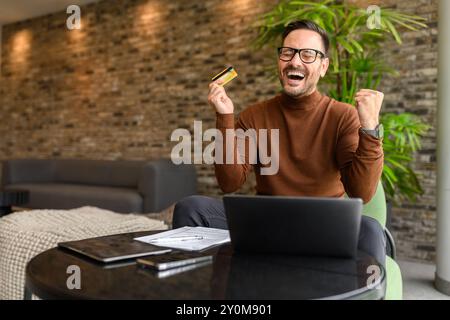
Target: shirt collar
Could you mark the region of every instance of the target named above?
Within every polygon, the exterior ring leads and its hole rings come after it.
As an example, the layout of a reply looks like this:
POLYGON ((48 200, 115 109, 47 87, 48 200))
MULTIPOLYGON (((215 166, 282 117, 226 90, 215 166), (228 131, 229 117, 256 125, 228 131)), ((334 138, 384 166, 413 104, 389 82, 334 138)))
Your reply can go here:
POLYGON ((292 109, 306 110, 309 109, 316 107, 322 97, 322 94, 317 90, 314 91, 314 92, 309 95, 300 97, 301 98, 295 98, 290 96, 283 92, 280 96, 280 100, 281 106, 286 107, 292 109))

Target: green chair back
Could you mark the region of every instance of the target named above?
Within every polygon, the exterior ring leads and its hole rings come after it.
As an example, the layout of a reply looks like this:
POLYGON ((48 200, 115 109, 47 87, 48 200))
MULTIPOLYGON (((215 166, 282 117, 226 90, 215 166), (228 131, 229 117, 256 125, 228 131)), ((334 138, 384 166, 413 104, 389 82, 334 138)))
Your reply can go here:
POLYGON ((371 217, 375 219, 384 227, 386 226, 386 217, 387 213, 386 204, 386 199, 384 190, 381 180, 377 187, 376 193, 371 200, 363 206, 363 214, 367 216, 371 217))
MULTIPOLYGON (((398 264, 390 257, 386 255, 386 263, 385 267, 386 271, 386 287, 385 300, 401 300, 403 295, 403 291, 402 276, 401 271, 398 264)), ((384 189, 380 180, 376 192, 372 199, 368 203, 363 206, 363 214, 367 216, 371 217, 375 219, 385 228, 386 224, 386 218, 387 214, 386 205, 386 199, 384 189)))
MULTIPOLYGON (((367 203, 363 205, 363 215, 371 217, 375 219, 384 227, 386 226, 386 217, 387 213, 385 193, 381 181, 380 181, 377 187, 377 189, 372 199, 367 203)), ((344 197, 348 199, 348 196, 345 192, 344 197)))

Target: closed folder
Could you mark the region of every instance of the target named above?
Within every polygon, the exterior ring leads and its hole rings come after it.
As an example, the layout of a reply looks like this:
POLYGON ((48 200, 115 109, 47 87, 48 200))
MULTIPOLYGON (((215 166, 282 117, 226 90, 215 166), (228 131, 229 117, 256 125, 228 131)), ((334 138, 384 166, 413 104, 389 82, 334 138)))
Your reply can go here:
POLYGON ((133 234, 118 234, 120 235, 115 235, 92 238, 82 240, 65 242, 58 243, 58 246, 88 257, 104 263, 114 262, 118 261, 146 256, 163 254, 172 251, 170 248, 163 248, 150 244, 133 240, 133 234))

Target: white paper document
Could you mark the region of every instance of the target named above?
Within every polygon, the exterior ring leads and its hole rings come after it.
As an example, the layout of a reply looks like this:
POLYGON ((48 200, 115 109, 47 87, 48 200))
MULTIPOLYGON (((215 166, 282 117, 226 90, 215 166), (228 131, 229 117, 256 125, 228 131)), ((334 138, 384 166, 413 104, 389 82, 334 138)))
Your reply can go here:
POLYGON ((215 228, 197 227, 183 227, 180 228, 147 236, 140 237, 133 239, 135 240, 151 244, 153 245, 189 251, 200 251, 217 245, 226 243, 230 241, 229 231, 215 228))

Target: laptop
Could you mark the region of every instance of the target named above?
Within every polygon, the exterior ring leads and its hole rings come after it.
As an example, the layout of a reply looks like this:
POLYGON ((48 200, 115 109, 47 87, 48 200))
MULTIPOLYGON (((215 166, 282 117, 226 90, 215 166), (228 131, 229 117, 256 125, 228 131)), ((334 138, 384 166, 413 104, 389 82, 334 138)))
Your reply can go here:
POLYGON ((223 198, 232 247, 238 252, 288 254, 352 258, 356 258, 363 202, 358 198, 347 199, 343 198, 270 196, 257 196, 227 195, 223 198))

